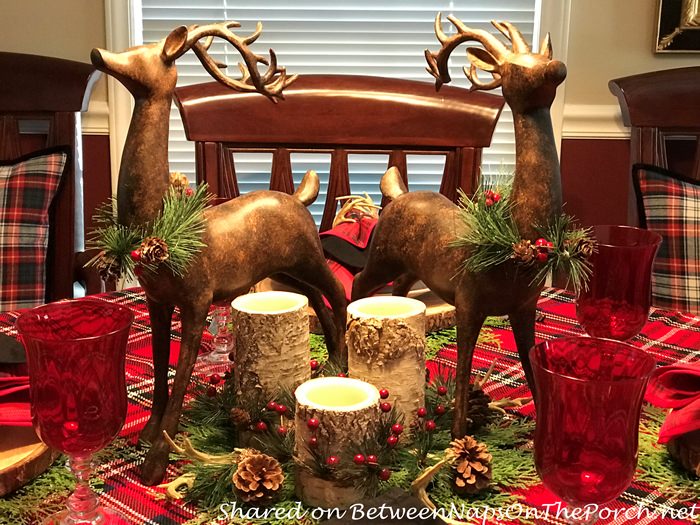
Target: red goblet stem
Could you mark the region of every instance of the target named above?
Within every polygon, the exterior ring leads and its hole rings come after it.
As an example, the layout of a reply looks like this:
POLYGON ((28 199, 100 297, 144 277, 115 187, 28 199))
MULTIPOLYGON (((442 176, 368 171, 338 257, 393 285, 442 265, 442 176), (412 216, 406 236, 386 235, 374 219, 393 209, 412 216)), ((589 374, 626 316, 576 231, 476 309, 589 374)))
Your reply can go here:
POLYGON ((97 496, 90 486, 89 481, 92 470, 91 459, 88 455, 88 457, 71 457, 68 462, 72 473, 76 477, 77 481, 74 491, 67 500, 68 514, 62 523, 66 524, 81 523, 93 523, 98 517, 99 501, 97 496))

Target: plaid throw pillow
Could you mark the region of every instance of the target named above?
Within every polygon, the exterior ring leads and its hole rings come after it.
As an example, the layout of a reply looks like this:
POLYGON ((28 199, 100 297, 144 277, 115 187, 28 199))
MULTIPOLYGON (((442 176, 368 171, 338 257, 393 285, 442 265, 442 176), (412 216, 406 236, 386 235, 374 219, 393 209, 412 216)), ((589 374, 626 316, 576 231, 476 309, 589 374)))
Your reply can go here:
POLYGON ((700 181, 691 180, 669 171, 658 167, 646 165, 635 165, 633 169, 633 180, 636 192, 641 226, 661 234, 663 240, 656 258, 652 275, 652 301, 654 305, 665 309, 693 313, 700 313, 700 181))
POLYGON ((53 149, 33 153, 19 159, 0 163, 0 311, 31 307, 45 302, 45 263, 49 231, 49 207, 56 193, 67 158, 66 149, 53 149))

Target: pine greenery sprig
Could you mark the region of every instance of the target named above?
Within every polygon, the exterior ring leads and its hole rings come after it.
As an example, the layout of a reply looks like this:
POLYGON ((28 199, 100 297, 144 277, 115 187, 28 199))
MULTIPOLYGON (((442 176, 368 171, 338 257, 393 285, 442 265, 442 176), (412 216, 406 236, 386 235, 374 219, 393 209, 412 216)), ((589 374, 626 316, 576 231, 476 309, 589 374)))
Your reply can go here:
POLYGON ((202 240, 205 227, 204 211, 211 199, 207 184, 202 184, 197 187, 193 195, 189 196, 173 187, 170 187, 164 198, 163 210, 154 220, 148 236, 163 239, 168 247, 168 258, 165 265, 176 275, 182 277, 187 271, 194 258, 206 245, 202 240))
POLYGON ((144 237, 144 230, 139 227, 128 227, 118 223, 116 213, 117 206, 115 197, 113 197, 97 209, 92 220, 97 226, 86 243, 86 248, 98 250, 98 254, 88 262, 85 266, 97 266, 101 258, 106 255, 112 257, 121 274, 129 279, 134 279, 134 262, 130 255, 132 251, 136 249, 144 237))
POLYGON ((535 247, 536 239, 523 239, 512 217, 513 204, 510 198, 510 185, 489 189, 479 188, 472 199, 462 192, 459 197, 460 217, 465 227, 463 232, 451 243, 451 247, 467 249, 467 255, 460 268, 461 272, 481 273, 512 260, 534 274, 531 285, 540 285, 551 272, 564 273, 576 293, 586 286, 591 273, 591 266, 588 259, 594 247, 590 229, 576 228, 574 218, 565 214, 555 217, 550 224, 536 227, 545 240, 550 242, 551 246, 535 247), (517 257, 515 251, 517 246, 524 243, 531 252, 523 260, 517 257), (539 260, 539 254, 546 254, 546 261, 539 260))
MULTIPOLYGON (((175 275, 183 276, 197 255, 206 245, 202 239, 205 228, 204 210, 208 207, 211 200, 207 184, 202 184, 190 195, 170 186, 163 200, 163 209, 151 223, 138 226, 127 226, 119 224, 116 215, 116 201, 114 197, 97 209, 94 219, 97 226, 87 243, 88 248, 96 249, 99 253, 85 265, 100 268, 107 259, 114 262, 114 271, 130 279, 135 279, 135 262, 131 256, 132 252, 139 249, 145 238, 159 238, 167 244, 168 255, 163 264, 175 275)), ((159 265, 142 262, 141 265, 148 270, 156 271, 159 265)))

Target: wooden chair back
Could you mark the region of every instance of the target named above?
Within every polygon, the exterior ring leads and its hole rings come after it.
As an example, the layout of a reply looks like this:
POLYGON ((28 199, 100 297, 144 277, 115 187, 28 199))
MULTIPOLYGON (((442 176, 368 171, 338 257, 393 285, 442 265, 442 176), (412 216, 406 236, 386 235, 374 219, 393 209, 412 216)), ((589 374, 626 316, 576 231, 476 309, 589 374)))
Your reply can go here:
POLYGON ((439 192, 456 201, 459 187, 470 194, 478 184, 482 149, 489 146, 504 103, 500 96, 446 85, 437 93, 432 83, 364 76, 324 75, 302 76, 285 91, 285 99, 276 105, 260 95, 234 92, 216 82, 180 87, 175 91, 187 138, 196 143, 197 180, 208 183, 214 193, 223 198, 234 198, 240 194, 232 154, 239 152, 273 152, 270 189, 291 193, 294 189, 290 156, 291 152, 330 153, 331 158, 328 190, 320 230, 330 229, 336 211, 336 197, 350 194, 349 153, 389 153, 389 164, 399 167, 410 189, 411 178, 406 169, 406 154, 444 154, 446 162, 439 192))
MULTIPOLYGON (((0 160, 7 160, 52 146, 68 146, 72 152, 67 161, 62 180, 50 210, 49 242, 46 263, 46 302, 72 297, 76 278, 76 252, 82 249, 84 221, 82 213, 76 213, 77 206, 82 206, 82 164, 80 126, 80 112, 87 110, 89 97, 99 74, 91 64, 49 57, 5 52, 0 53, 0 160)), ((94 283, 88 289, 89 293, 95 292, 94 283)))
MULTIPOLYGON (((693 179, 700 180, 700 66, 650 72, 611 80, 608 85, 612 93, 617 96, 621 109, 624 124, 631 129, 631 166, 638 163, 659 166, 693 179)), ((629 216, 631 224, 638 224, 636 205, 630 190, 629 216)))

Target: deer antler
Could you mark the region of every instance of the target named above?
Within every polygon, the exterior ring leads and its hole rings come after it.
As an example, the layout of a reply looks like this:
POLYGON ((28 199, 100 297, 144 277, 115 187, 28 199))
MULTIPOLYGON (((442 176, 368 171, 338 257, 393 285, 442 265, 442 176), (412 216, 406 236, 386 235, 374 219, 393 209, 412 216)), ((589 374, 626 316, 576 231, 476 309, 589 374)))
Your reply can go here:
MULTIPOLYGON (((511 45, 510 49, 494 36, 484 30, 472 29, 466 26, 458 19, 451 15, 447 17, 458 32, 453 35, 449 36, 443 32, 441 17, 439 12, 435 20, 435 33, 442 46, 437 52, 425 51, 425 55, 429 66, 427 70, 436 80, 436 88, 439 89, 443 83, 447 83, 451 80, 448 68, 448 60, 452 52, 462 43, 469 41, 476 41, 483 45, 485 49, 470 47, 467 51, 470 66, 463 68, 465 74, 472 84, 471 90, 488 90, 501 86, 501 66, 515 54, 531 54, 531 49, 520 31, 509 22, 503 22, 491 21, 492 25, 510 41, 511 45), (493 78, 490 82, 482 82, 477 75, 477 69, 489 72, 493 78)), ((540 54, 548 59, 552 59, 552 50, 549 33, 543 39, 540 54)))
POLYGON ((262 24, 258 22, 256 29, 252 34, 246 37, 240 37, 231 31, 231 27, 240 27, 240 23, 233 21, 200 26, 194 25, 188 27, 187 48, 191 47, 206 70, 218 81, 236 90, 244 92, 260 92, 275 102, 283 97, 283 90, 297 79, 297 75, 288 76, 285 67, 278 67, 276 56, 273 50, 269 50, 270 57, 269 61, 264 57, 256 54, 248 47, 262 34, 262 24), (232 44, 242 56, 244 63, 238 63, 241 74, 240 79, 233 79, 219 71, 227 66, 217 61, 209 55, 208 51, 215 37, 221 38, 232 44), (261 73, 258 68, 259 63, 268 66, 265 72, 261 73), (199 41, 206 38, 203 42, 199 41))
MULTIPOLYGON (((467 28, 459 19, 451 15, 447 17, 457 30, 456 34, 449 36, 443 31, 441 17, 441 13, 438 13, 435 20, 435 33, 442 46, 440 50, 436 52, 425 50, 426 59, 429 65, 427 70, 436 80, 436 89, 444 83, 449 83, 451 79, 448 68, 448 59, 455 48, 465 41, 476 41, 481 43, 489 54, 497 61, 498 65, 502 64, 510 52, 506 46, 494 36, 484 30, 467 28)), ((494 77, 494 81, 484 84, 476 79, 476 67, 483 68, 488 64, 482 60, 485 56, 482 50, 469 49, 473 52, 476 51, 479 64, 471 66, 469 70, 465 69, 465 73, 472 82, 474 89, 490 89, 500 85, 500 75, 497 68, 486 68, 494 77)))

